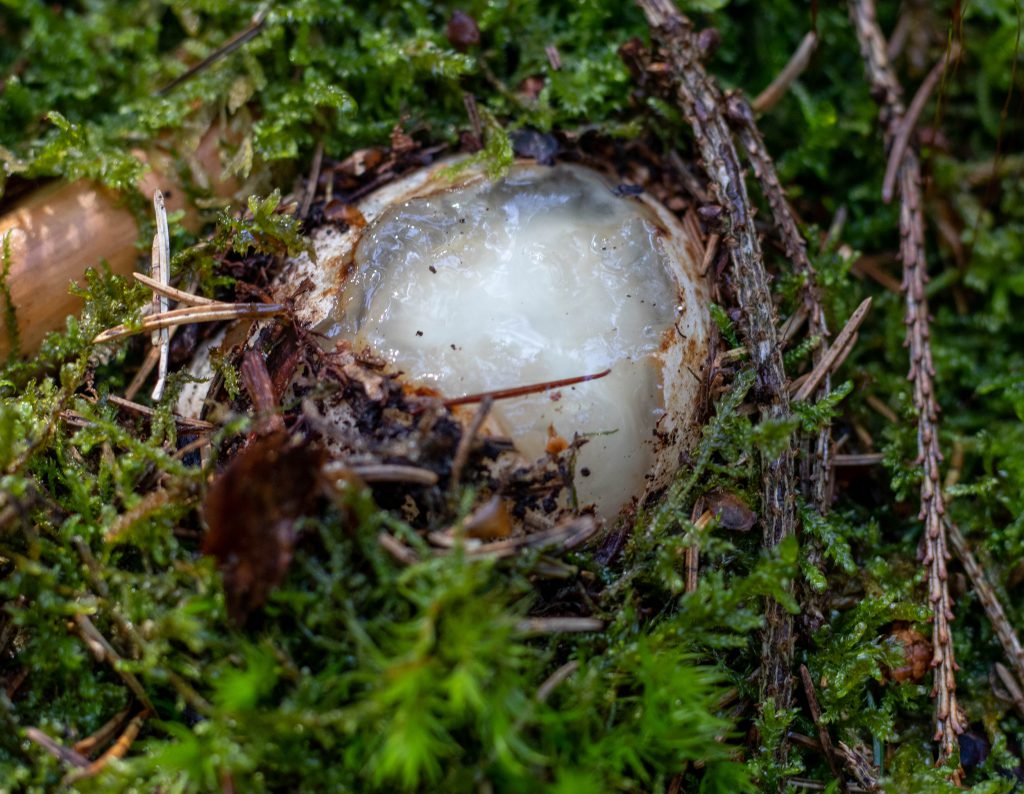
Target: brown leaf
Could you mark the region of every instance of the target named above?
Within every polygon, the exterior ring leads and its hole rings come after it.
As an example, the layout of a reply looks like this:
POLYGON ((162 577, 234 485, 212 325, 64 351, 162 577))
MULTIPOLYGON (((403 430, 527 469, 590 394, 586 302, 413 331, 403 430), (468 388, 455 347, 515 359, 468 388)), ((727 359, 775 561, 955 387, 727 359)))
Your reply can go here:
POLYGON ((889 636, 903 647, 905 663, 897 668, 886 671, 887 677, 898 683, 919 683, 923 680, 930 669, 933 654, 931 642, 919 632, 906 623, 898 622, 893 625, 889 636))
POLYGON ((334 222, 343 222, 353 228, 360 229, 366 226, 367 222, 361 211, 354 205, 333 199, 324 208, 324 218, 329 221, 334 222))
POLYGON ((713 512, 719 520, 719 525, 724 529, 743 532, 749 531, 757 521, 757 515, 738 495, 725 491, 717 491, 707 495, 707 509, 713 512))
POLYGON ((283 581, 291 561, 295 540, 294 521, 310 511, 317 495, 318 473, 324 457, 321 450, 308 444, 291 441, 283 430, 254 441, 243 449, 220 474, 209 488, 203 507, 203 516, 208 528, 203 544, 203 552, 216 557, 223 575, 229 614, 240 622, 265 603, 269 592, 283 581))
POLYGON ((376 168, 384 159, 384 151, 378 148, 367 148, 356 151, 336 166, 335 170, 350 176, 359 177, 376 168))
POLYGON ((273 383, 262 354, 258 350, 250 349, 244 354, 241 370, 241 377, 252 402, 255 416, 255 432, 260 435, 265 435, 282 430, 284 426, 283 420, 277 412, 277 402, 275 396, 273 383))
POLYGON ((495 495, 466 518, 464 525, 465 536, 484 540, 494 540, 504 538, 511 535, 513 528, 506 501, 495 495))
POLYGON ((462 11, 456 10, 449 21, 447 27, 446 32, 449 43, 459 52, 465 52, 471 47, 480 43, 480 30, 474 18, 462 11))

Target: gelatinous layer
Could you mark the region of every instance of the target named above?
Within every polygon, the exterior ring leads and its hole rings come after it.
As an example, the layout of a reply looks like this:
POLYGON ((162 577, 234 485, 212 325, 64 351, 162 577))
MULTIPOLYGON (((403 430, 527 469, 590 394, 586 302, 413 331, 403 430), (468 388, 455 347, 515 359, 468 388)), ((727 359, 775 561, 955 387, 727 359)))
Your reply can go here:
POLYGON ((563 164, 555 167, 517 166, 505 180, 492 184, 484 180, 399 203, 384 211, 362 234, 332 329, 388 359, 412 381, 432 386, 448 397, 597 373, 610 368, 608 377, 549 392, 495 403, 493 415, 527 458, 542 457, 552 431, 571 441, 574 434, 591 437, 578 456, 575 482, 580 505, 594 501, 603 515, 613 517, 630 498, 641 493, 654 460, 654 429, 664 410, 659 351, 680 310, 679 290, 651 213, 635 199, 616 196, 602 178, 588 169, 563 164))

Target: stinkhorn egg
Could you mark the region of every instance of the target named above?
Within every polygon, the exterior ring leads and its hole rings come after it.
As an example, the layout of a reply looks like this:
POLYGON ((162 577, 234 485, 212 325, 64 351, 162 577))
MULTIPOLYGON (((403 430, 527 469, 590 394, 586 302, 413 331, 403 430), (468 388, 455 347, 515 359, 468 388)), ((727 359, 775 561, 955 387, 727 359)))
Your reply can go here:
POLYGON ((708 288, 698 273, 699 241, 672 213, 650 197, 619 190, 598 171, 577 165, 518 163, 500 180, 491 182, 479 168, 467 168, 453 177, 450 165, 431 166, 377 191, 358 205, 367 225, 342 231, 326 226, 313 235, 316 255, 293 261, 288 281, 314 284, 298 313, 330 338, 344 338, 388 361, 411 385, 429 387, 447 398, 608 372, 603 378, 495 402, 491 413, 499 431, 513 440, 523 459, 541 459, 554 439, 587 438, 576 454, 573 483, 579 505, 594 503, 600 515, 613 519, 627 504, 666 483, 695 439, 697 404, 709 342, 708 288))

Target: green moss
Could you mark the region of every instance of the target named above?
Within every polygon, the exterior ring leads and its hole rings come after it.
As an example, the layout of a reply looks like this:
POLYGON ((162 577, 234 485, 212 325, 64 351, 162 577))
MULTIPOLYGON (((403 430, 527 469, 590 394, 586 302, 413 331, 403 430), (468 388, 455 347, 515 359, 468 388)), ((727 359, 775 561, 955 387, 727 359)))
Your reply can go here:
MULTIPOLYGON (((537 576, 545 561, 529 555, 498 564, 455 553, 402 568, 383 552, 376 537, 388 529, 415 545, 418 535, 360 489, 304 520, 288 575, 252 624, 229 621, 220 573, 199 551, 199 503, 213 468, 181 459, 168 397, 152 420, 128 419, 104 398, 125 391, 145 346, 131 342, 94 350, 90 339, 106 326, 140 322, 146 291, 99 268, 85 278, 86 310, 30 360, 11 360, 0 375, 0 675, 7 686, 29 671, 10 697, 0 692, 0 778, 14 790, 54 789, 67 769, 25 736, 31 726, 70 746, 132 702, 121 674, 134 673, 156 709, 128 756, 77 787, 89 791, 334 790, 662 791, 678 780, 682 790, 740 791, 771 787, 796 770, 823 783, 832 779, 821 755, 794 746, 785 770, 772 760, 787 731, 816 735, 799 696, 793 712, 775 713, 755 691, 763 599, 775 598, 797 613, 792 584, 801 579, 831 599, 820 629, 801 638, 796 657, 811 671, 832 737, 880 757, 889 790, 944 791, 944 771, 930 767, 931 705, 927 685, 886 680, 903 651, 891 635, 892 621, 906 621, 928 635, 926 589, 918 562, 916 442, 899 297, 850 272, 857 255, 895 249, 897 212, 879 198, 885 157, 855 38, 842 8, 735 0, 687 6, 723 35, 709 69, 751 94, 766 86, 812 24, 821 38, 812 66, 760 124, 805 227, 833 332, 868 293, 874 305, 833 392, 770 424, 750 414, 755 375, 739 366, 713 406, 699 445, 661 501, 640 511, 617 558, 594 547, 569 554, 570 579, 553 583, 537 576), (758 455, 831 420, 846 450, 885 452, 882 467, 839 470, 836 505, 827 517, 801 505, 801 534, 766 556, 757 536, 692 522, 695 502, 713 490, 729 490, 759 509, 758 455), (607 623, 603 632, 530 638, 518 633, 517 620, 553 605, 580 604, 607 623), (68 625, 84 614, 124 657, 117 668, 97 660, 68 625), (682 559, 693 546, 700 549, 700 584, 687 594, 682 559), (543 681, 570 661, 576 665, 542 702, 536 695, 543 681), (848 217, 838 236, 818 246, 841 206, 848 217), (761 742, 753 747, 740 738, 753 726, 761 742), (720 705, 733 689, 738 709, 720 705)), ((611 2, 471 2, 460 6, 480 23, 481 43, 459 53, 444 34, 454 3, 275 2, 255 39, 160 97, 156 92, 247 26, 257 2, 48 3, 10 0, 0 35, 0 159, 7 177, 84 177, 127 190, 141 173, 136 147, 192 148, 212 121, 218 125, 229 172, 284 186, 321 141, 329 158, 385 143, 397 125, 423 143, 453 143, 469 125, 462 94, 473 93, 485 122, 484 159, 498 171, 512 159, 508 131, 526 123, 544 131, 639 136, 692 157, 692 140, 676 110, 635 92, 615 51, 622 41, 647 32, 636 7, 611 2), (544 77, 536 98, 518 91, 526 77, 544 77), (563 67, 553 69, 545 46, 557 46, 563 67)), ((976 549, 1014 625, 1024 626, 1018 571, 1024 552, 1024 343, 1021 334, 1024 193, 1018 173, 998 159, 1024 131, 1012 108, 1023 87, 1013 2, 967 4, 958 23, 968 55, 924 117, 947 137, 926 151, 930 229, 952 216, 955 239, 928 235, 933 341, 944 450, 961 449, 948 509, 976 549)), ((955 631, 960 691, 975 731, 989 735, 995 749, 966 779, 979 791, 1009 790, 1003 774, 1019 761, 1020 720, 992 692, 988 672, 1002 654, 974 593, 959 593, 955 631)), ((234 282, 223 262, 297 254, 309 245, 276 192, 249 200, 245 217, 226 211, 203 244, 175 231, 174 273, 196 278, 201 294, 226 296, 234 282)), ((798 309, 800 284, 773 245, 765 246, 781 318, 798 309)), ((726 278, 715 318, 727 346, 740 347, 726 278)), ((233 415, 213 440, 218 450, 238 441, 249 420, 233 415)), ((216 363, 231 399, 242 393, 234 363, 216 363)), ((797 367, 822 340, 806 339, 787 351, 787 365, 797 367)), ((0 288, 7 327, 12 328, 6 240, 0 288)), ((945 32, 945 18, 926 11, 919 29, 945 32)), ((899 61, 908 88, 920 79, 912 63, 899 61)), ((884 6, 882 24, 891 31, 896 7, 884 6)))

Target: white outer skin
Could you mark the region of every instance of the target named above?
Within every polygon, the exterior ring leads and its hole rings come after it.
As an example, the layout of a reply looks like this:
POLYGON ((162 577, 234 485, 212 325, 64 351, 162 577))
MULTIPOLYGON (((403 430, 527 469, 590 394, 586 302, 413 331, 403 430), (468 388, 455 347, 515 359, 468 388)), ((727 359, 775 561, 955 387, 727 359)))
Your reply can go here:
MULTIPOLYGON (((660 367, 666 409, 657 426, 657 439, 652 439, 654 465, 642 486, 632 494, 641 498, 651 491, 666 486, 678 468, 682 457, 694 445, 698 432, 696 419, 698 397, 707 356, 710 327, 708 286, 698 272, 702 249, 701 242, 686 231, 676 217, 656 201, 645 195, 622 201, 638 201, 652 214, 661 230, 660 241, 678 287, 675 331, 668 333, 660 351, 651 356, 660 367)), ((355 249, 365 230, 352 228, 342 232, 329 225, 313 232, 315 261, 305 254, 289 262, 279 281, 279 297, 291 296, 301 284, 301 299, 296 302, 297 318, 308 327, 324 328, 336 312, 341 292, 340 279, 350 269, 355 249)), ((486 179, 479 169, 469 169, 452 180, 448 176, 452 161, 445 161, 417 171, 372 193, 357 206, 370 226, 391 205, 486 179)), ((585 462, 589 467, 618 466, 620 461, 598 458, 585 462)), ((599 504, 600 512, 607 518, 613 518, 620 505, 599 504)), ((556 426, 557 432, 571 439, 573 428, 556 426)), ((597 453, 596 440, 591 441, 590 459, 597 453)), ((521 384, 512 383, 492 385, 492 389, 521 384)), ((414 373, 406 373, 410 381, 415 381, 414 373)), ((577 472, 576 484, 583 482, 577 472)))

